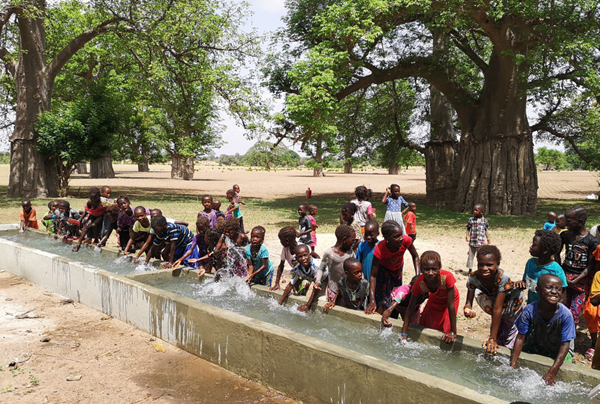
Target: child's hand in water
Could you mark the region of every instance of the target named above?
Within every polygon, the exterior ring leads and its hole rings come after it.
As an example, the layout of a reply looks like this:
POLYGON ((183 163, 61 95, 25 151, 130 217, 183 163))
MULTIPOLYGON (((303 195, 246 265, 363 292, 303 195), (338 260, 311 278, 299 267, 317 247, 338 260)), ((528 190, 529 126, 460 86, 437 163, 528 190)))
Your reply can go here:
POLYGON ((298 311, 302 312, 306 312, 309 308, 310 307, 306 304, 305 304, 303 305, 302 305, 298 307, 298 311))
POLYGON ((547 385, 553 385, 555 382, 555 374, 549 371, 547 373, 543 375, 543 379, 547 385))
POLYGON ((464 311, 464 313, 465 317, 469 318, 473 318, 476 317, 476 312, 473 310, 469 308, 465 308, 464 311))
POLYGON ((392 323, 388 321, 388 320, 392 313, 392 310, 388 309, 387 309, 383 312, 382 317, 382 319, 381 320, 384 327, 392 327, 392 323))
POLYGON ((329 302, 325 304, 324 309, 323 309, 325 313, 327 313, 335 306, 335 302, 329 302))
POLYGON ((449 332, 451 333, 444 333, 444 335, 442 337, 442 341, 447 342, 445 343, 452 344, 456 339, 456 334, 453 332, 449 332))
POLYGON ((162 264, 162 268, 171 268, 173 265, 173 263, 169 262, 164 263, 162 264))
POLYGON ((486 348, 486 353, 490 355, 495 355, 497 352, 499 347, 497 343, 491 338, 489 338, 489 339, 483 342, 482 347, 486 348))
POLYGON ((399 343, 404 346, 407 346, 408 344, 408 343, 407 339, 408 335, 404 333, 401 333, 399 339, 399 343))

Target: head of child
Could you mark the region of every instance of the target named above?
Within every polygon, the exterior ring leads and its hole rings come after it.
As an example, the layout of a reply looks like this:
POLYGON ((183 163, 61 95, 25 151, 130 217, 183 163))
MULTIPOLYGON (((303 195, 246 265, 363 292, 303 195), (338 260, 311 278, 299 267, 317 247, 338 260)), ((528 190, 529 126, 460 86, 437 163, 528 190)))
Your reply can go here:
POLYGON ((495 278, 497 271, 501 261, 501 254, 499 250, 496 246, 492 245, 483 245, 478 249, 477 254, 477 267, 476 276, 481 279, 486 279, 495 278))
POLYGON ((158 216, 153 217, 151 221, 151 226, 155 234, 162 234, 167 231, 167 222, 165 217, 161 215, 156 215, 158 216))
POLYGON ((64 200, 60 200, 58 206, 59 211, 61 214, 65 214, 65 213, 70 211, 70 204, 68 201, 64 200))
POLYGON ((297 244, 296 239, 296 229, 291 226, 286 226, 281 228, 278 234, 279 239, 281 244, 284 248, 289 248, 293 252, 297 244))
POLYGON ((378 222, 373 220, 370 220, 365 223, 365 226, 364 239, 368 242, 369 246, 374 247, 378 241, 377 238, 379 235, 379 226, 378 222))
POLYGON ((420 264, 421 272, 425 279, 426 283, 435 282, 440 276, 440 272, 442 267, 441 258, 438 252, 432 251, 425 251, 421 256, 420 260, 420 264))
POLYGON ((212 202, 212 209, 216 211, 220 211, 221 206, 221 202, 217 200, 216 200, 212 202))
POLYGON ((208 195, 204 195, 202 198, 202 204, 204 208, 204 211, 208 213, 213 209, 213 203, 212 196, 208 195))
POLYGON ((116 205, 112 205, 107 208, 106 212, 111 223, 116 223, 118 219, 120 210, 118 206, 116 205))
POLYGON ((49 211, 54 212, 57 208, 58 210, 58 200, 56 200, 48 202, 48 207, 49 211))
POLYGON ((231 202, 233 199, 235 195, 235 191, 232 189, 228 189, 230 190, 226 191, 226 195, 227 199, 231 202))
POLYGON ((206 231, 210 226, 210 222, 208 218, 204 216, 201 216, 197 218, 196 225, 197 234, 202 234, 203 236, 206 232, 206 231))
POLYGON ((398 223, 394 221, 388 220, 383 223, 381 227, 381 232, 384 238, 386 244, 386 248, 391 252, 395 252, 399 250, 403 243, 403 233, 398 223))
POLYGON ((240 223, 238 218, 231 217, 227 217, 224 221, 223 220, 221 225, 223 234, 232 240, 236 240, 238 234, 240 229, 240 223))
POLYGON ((551 223, 555 223, 557 218, 557 215, 553 211, 549 211, 547 214, 547 222, 551 223))
POLYGON ((31 203, 29 199, 26 199, 22 201, 22 208, 25 213, 30 213, 32 208, 31 203))
POLYGON ((295 255, 296 259, 300 265, 301 265, 305 268, 309 268, 312 260, 311 253, 311 251, 309 247, 305 245, 298 245, 295 251, 295 255))
POLYGON ((352 284, 357 284, 362 280, 363 276, 363 270, 362 265, 360 261, 354 257, 350 257, 344 261, 343 266, 344 272, 348 282, 352 284))
POLYGON ((558 276, 551 274, 544 274, 538 279, 537 286, 537 291, 540 296, 540 303, 544 302, 549 305, 554 307, 561 301, 563 290, 563 286, 562 282, 558 276))
POLYGON ((162 216, 162 211, 159 209, 155 208, 150 210, 150 214, 151 218, 153 218, 157 216, 162 216))
POLYGON ((416 212, 417 208, 416 204, 414 202, 410 202, 408 205, 408 207, 409 211, 414 212, 412 213, 416 212))
POLYGON ((234 184, 232 187, 232 189, 235 193, 239 194, 240 192, 240 188, 238 184, 234 184))
POLYGON ((121 195, 117 200, 117 204, 121 210, 125 211, 129 209, 131 204, 129 199, 128 196, 124 195, 121 195))
POLYGON ((351 249, 355 241, 356 235, 355 230, 351 227, 347 225, 340 225, 335 229, 336 242, 335 246, 339 248, 339 249, 343 251, 347 251, 351 249))
POLYGON ((372 197, 373 193, 372 189, 368 188, 367 190, 367 194, 365 198, 365 200, 370 202, 372 197))
POLYGON ((588 214, 586 209, 580 206, 576 206, 571 208, 565 212, 565 222, 566 228, 570 231, 580 231, 585 228, 585 225, 587 220, 588 214))
POLYGON ((480 218, 482 217, 484 212, 484 208, 482 204, 475 204, 473 210, 473 214, 475 218, 480 218))
POLYGON ((251 245, 255 247, 259 247, 263 244, 266 231, 264 227, 260 226, 257 226, 252 229, 250 236, 251 235, 250 239, 251 243, 251 245))
POLYGON ((309 214, 314 217, 317 216, 318 211, 318 207, 315 205, 309 205, 309 214))
POLYGON ((536 230, 533 239, 532 244, 529 250, 530 255, 537 258, 543 258, 548 259, 559 251, 561 245, 561 241, 559 235, 551 231, 545 230, 536 230))
POLYGON ((99 189, 95 187, 91 187, 89 191, 89 198, 91 202, 94 202, 99 203, 101 194, 99 189))
POLYGON ((110 198, 112 192, 110 187, 108 186, 103 186, 101 189, 101 196, 108 199, 110 198))
POLYGON ((342 218, 345 223, 350 224, 353 222, 355 211, 356 213, 356 206, 354 203, 348 202, 343 205, 341 209, 341 214, 342 218))
POLYGON ((364 186, 359 186, 355 188, 355 194, 356 198, 360 201, 364 201, 367 198, 368 192, 367 188, 364 186))
POLYGON ((214 249, 218 242, 222 234, 220 230, 216 228, 208 228, 205 233, 205 241, 208 245, 211 250, 214 249))
POLYGON ((303 204, 300 204, 298 210, 298 214, 300 217, 304 217, 307 215, 309 207, 309 205, 305 203, 301 203, 303 204))
POLYGON ((566 222, 564 214, 561 214, 557 215, 556 223, 556 227, 557 227, 560 229, 565 229, 566 225, 566 222))
POLYGON ((390 189, 390 195, 393 199, 397 199, 399 198, 401 193, 400 188, 401 187, 397 184, 391 184, 390 189))
POLYGON ((134 212, 134 216, 136 220, 147 227, 148 221, 146 210, 143 206, 139 206, 135 208, 134 212))

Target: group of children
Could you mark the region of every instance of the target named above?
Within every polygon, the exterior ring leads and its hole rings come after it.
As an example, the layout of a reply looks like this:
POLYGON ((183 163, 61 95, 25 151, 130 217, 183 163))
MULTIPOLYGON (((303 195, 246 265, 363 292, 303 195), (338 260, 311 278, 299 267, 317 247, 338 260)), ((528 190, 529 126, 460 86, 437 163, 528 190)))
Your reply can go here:
MULTIPOLYGON (((202 197, 202 210, 197 214, 196 235, 190 231, 187 223, 164 217, 159 209, 132 208, 128 197, 123 195, 112 201, 110 187, 90 188, 90 198, 82 211, 71 209, 67 200, 52 201, 43 221, 49 231, 77 241, 74 251, 86 240, 103 246, 113 230, 117 232, 119 247, 136 261, 145 253, 147 262, 152 258, 163 258, 165 267, 176 270, 182 265, 198 269, 200 276, 214 270, 216 280, 229 276, 243 277, 248 283, 270 286, 271 290, 279 290, 286 261, 292 269, 291 277, 281 297, 280 304, 291 294, 310 295, 306 304, 299 306, 298 310, 307 311, 318 298, 325 302, 324 310, 328 311, 337 305, 371 314, 380 313, 383 326, 391 326, 390 317, 404 319, 400 340, 406 342, 409 323, 441 331, 444 343, 453 343, 457 336, 456 322, 460 298, 454 274, 443 269, 441 257, 436 251, 425 251, 419 256, 414 244, 416 237, 416 204, 405 202, 396 183, 385 191, 382 202, 388 206, 383 223, 379 226, 366 186, 355 188, 355 197, 341 207, 340 224, 335 231, 336 242, 320 256, 316 253, 317 206, 302 203, 298 208, 298 226, 285 226, 277 233, 282 247, 280 264, 275 271, 264 243, 266 228, 255 225, 247 236, 240 207, 244 205, 237 184, 225 193, 230 203, 225 212, 220 212, 220 203, 208 195, 202 197), (404 256, 407 250, 410 254, 416 272, 409 285, 403 284, 404 256), (380 230, 384 240, 378 241, 380 230)), ((469 244, 467 292, 463 312, 466 318, 475 318, 474 301, 491 317, 489 337, 483 343, 486 353, 495 354, 501 345, 513 350, 511 365, 515 368, 521 351, 543 354, 556 360, 543 378, 552 384, 561 363, 571 360, 576 324, 583 314, 594 339, 587 356, 594 357, 593 366, 600 369, 600 355, 594 356, 599 321, 596 307, 600 302, 600 270, 594 276, 596 259, 600 260, 599 241, 586 230, 587 212, 578 206, 558 216, 550 212, 543 230, 536 231, 530 249, 531 258, 526 264, 522 279, 513 280, 500 268, 501 254, 498 248, 490 244, 489 223, 484 217, 484 205, 476 204, 467 225, 466 240, 469 244), (565 258, 561 265, 560 252, 565 249, 565 258)), ((21 216, 21 229, 37 225, 35 210, 26 199, 21 216)))

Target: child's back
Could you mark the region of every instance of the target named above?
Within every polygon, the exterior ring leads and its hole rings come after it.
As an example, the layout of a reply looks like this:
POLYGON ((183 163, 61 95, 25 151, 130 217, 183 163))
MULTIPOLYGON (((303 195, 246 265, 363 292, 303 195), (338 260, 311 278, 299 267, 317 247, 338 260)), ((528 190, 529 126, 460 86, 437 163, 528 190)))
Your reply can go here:
POLYGON ((372 248, 368 241, 364 241, 359 244, 356 254, 356 258, 361 262, 363 269, 363 274, 365 279, 369 279, 373 258, 373 252, 376 246, 376 243, 372 248))

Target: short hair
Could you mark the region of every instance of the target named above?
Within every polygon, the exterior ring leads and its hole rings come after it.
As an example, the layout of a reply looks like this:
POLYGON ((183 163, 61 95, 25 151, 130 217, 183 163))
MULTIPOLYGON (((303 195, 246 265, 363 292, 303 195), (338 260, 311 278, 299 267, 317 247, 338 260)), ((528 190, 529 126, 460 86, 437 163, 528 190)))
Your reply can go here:
POLYGON ((264 237, 266 233, 266 229, 262 226, 259 225, 252 228, 251 233, 254 232, 258 232, 264 237))
POLYGON ((491 255, 493 256, 497 263, 501 263, 501 254, 499 250, 496 246, 492 245, 483 245, 478 249, 476 257, 477 256, 478 261, 481 257, 491 255))
POLYGON ((345 225, 340 225, 336 228, 335 233, 335 235, 338 243, 346 239, 355 235, 355 231, 351 226, 345 225))
POLYGON ((348 213, 353 214, 355 213, 357 208, 356 204, 355 204, 351 202, 348 202, 343 204, 341 209, 344 210, 346 210, 348 213))
POLYGON ((103 191, 109 189, 112 191, 111 187, 107 185, 105 185, 101 187, 102 192, 103 191))
POLYGON ((368 191, 366 187, 362 185, 355 188, 355 195, 357 198, 362 200, 366 198, 368 194, 368 191))
POLYGON ((230 189, 226 191, 226 195, 233 194, 231 195, 235 195, 235 191, 232 189, 230 189))
POLYGON ((116 205, 110 205, 106 210, 109 215, 118 215, 120 211, 119 207, 116 205))
POLYGON ((357 264, 357 263, 362 265, 360 261, 357 258, 353 257, 349 257, 351 258, 347 258, 343 263, 343 270, 346 272, 350 270, 350 266, 357 264))
POLYGON ((298 206, 301 207, 307 211, 309 210, 309 205, 306 203, 302 203, 298 206))
POLYGON ((416 203, 414 202, 409 202, 408 205, 410 207, 415 206, 416 208, 416 203))
POLYGON ((535 230, 535 236, 540 238, 540 243, 543 249, 547 249, 550 254, 556 254, 559 252, 561 245, 561 241, 560 236, 552 231, 546 230, 535 230))
POLYGON ((388 238, 389 237, 395 232, 399 230, 401 230, 400 226, 397 222, 390 220, 388 220, 383 223, 381 227, 381 232, 384 238, 388 238))
POLYGON ((379 225, 377 221, 373 220, 367 220, 365 224, 365 230, 366 232, 367 228, 373 227, 377 229, 378 232, 379 230, 379 225))
POLYGON ((400 189, 400 185, 394 183, 390 185, 390 190, 394 189, 396 187, 400 189))
POLYGON ((542 283, 543 279, 546 277, 552 277, 557 279, 562 285, 562 282, 560 278, 557 275, 549 273, 545 273, 538 278, 537 283, 537 290, 540 290, 542 283))
POLYGON ((209 228, 206 230, 205 237, 205 241, 209 244, 217 244, 220 237, 221 237, 222 233, 219 228, 209 228))
POLYGON ((125 201, 130 202, 130 200, 128 196, 126 195, 121 195, 117 198, 117 202, 119 200, 127 200, 125 201))
POLYGON ((304 244, 299 244, 301 245, 297 245, 295 248, 294 254, 297 255, 299 251, 298 250, 302 248, 306 248, 308 254, 309 253, 310 255, 311 251, 310 247, 304 244))
POLYGON ((197 218, 196 225, 202 225, 208 227, 210 227, 210 221, 207 217, 203 216, 201 216, 197 218))
POLYGON ((47 207, 48 205, 48 209, 51 209, 52 205, 56 203, 57 203, 56 199, 55 201, 52 201, 48 202, 47 207))
POLYGON ((91 187, 89 191, 89 195, 95 194, 100 195, 100 189, 99 189, 96 187, 91 187))
POLYGON ((278 237, 285 240, 292 239, 295 241, 296 237, 296 229, 292 226, 286 226, 282 228, 281 228, 278 234, 278 237))
POLYGON ((239 232, 241 225, 240 227, 240 222, 238 218, 232 217, 226 217, 226 218, 218 223, 219 227, 222 229, 232 229, 236 231, 237 232, 239 232))
POLYGON ((137 211, 141 211, 140 210, 144 212, 145 214, 146 210, 144 206, 137 206, 134 210, 134 214, 136 210, 137 211))
POLYGON ((150 210, 156 212, 158 216, 159 215, 162 215, 162 213, 161 209, 157 208, 153 208, 155 209, 150 210))
POLYGON ((319 208, 316 205, 309 205, 309 212, 311 215, 319 208))
POLYGON ((202 200, 206 198, 210 198, 212 204, 212 196, 210 195, 203 195, 202 198, 202 200))
POLYGON ((30 200, 28 199, 24 199, 23 201, 22 199, 22 204, 27 204, 25 203, 31 204, 30 200))
POLYGON ((577 220, 582 222, 584 225, 586 222, 588 217, 588 213, 586 209, 584 207, 580 206, 575 206, 568 209, 565 213, 565 215, 569 214, 574 216, 577 220))
POLYGON ((420 258, 420 264, 422 267, 424 263, 428 261, 432 261, 438 264, 438 268, 442 268, 442 264, 440 254, 435 251, 429 250, 424 252, 423 252, 420 258))
POLYGON ((156 215, 158 216, 153 217, 151 221, 151 226, 152 228, 160 226, 166 226, 167 224, 166 218, 165 217, 161 215, 156 215))
POLYGON ((481 209, 482 213, 484 212, 484 205, 481 203, 476 203, 474 206, 474 208, 477 207, 481 209))
POLYGON ((221 206, 221 202, 218 200, 213 200, 212 203, 212 205, 216 207, 216 206, 220 207, 221 206))
POLYGON ((64 206, 66 210, 70 210, 70 203, 68 201, 64 200, 60 200, 59 202, 59 206, 64 206))

